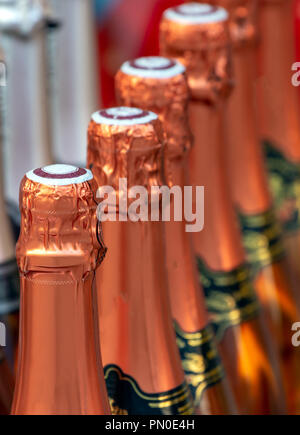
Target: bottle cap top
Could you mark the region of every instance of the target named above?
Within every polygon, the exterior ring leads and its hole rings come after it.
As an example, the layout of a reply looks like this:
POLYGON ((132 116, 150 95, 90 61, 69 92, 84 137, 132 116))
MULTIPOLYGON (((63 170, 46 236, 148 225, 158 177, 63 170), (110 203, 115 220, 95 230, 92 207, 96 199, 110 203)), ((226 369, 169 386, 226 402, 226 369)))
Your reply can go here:
POLYGON ((146 78, 165 79, 174 77, 185 72, 185 68, 182 64, 175 60, 164 57, 158 56, 150 56, 148 57, 143 57, 130 61, 125 62, 122 66, 121 70, 124 74, 131 75, 146 78))
POLYGON ((111 125, 120 126, 127 126, 143 124, 147 124, 150 122, 158 119, 158 117, 155 113, 137 108, 129 107, 116 107, 112 108, 103 110, 96 112, 92 115, 92 120, 97 124, 111 125))
POLYGON ((193 98, 213 105, 220 97, 227 96, 232 87, 232 77, 230 48, 231 42, 229 28, 229 14, 224 8, 208 4, 200 4, 195 2, 186 4, 175 8, 171 8, 165 11, 160 28, 160 37, 161 53, 168 57, 175 58, 182 62, 186 68, 189 87, 193 98))
POLYGON ((82 183, 91 180, 93 176, 90 170, 69 165, 59 164, 54 164, 40 168, 30 171, 26 174, 27 178, 35 182, 46 185, 51 186, 63 186, 82 183))
POLYGON ((98 112, 93 115, 88 130, 88 164, 92 171, 98 186, 113 186, 118 193, 120 178, 127 178, 128 187, 137 186, 143 186, 149 189, 151 185, 161 185, 162 155, 164 147, 164 133, 162 125, 157 115, 152 112, 140 109, 127 107, 119 107, 98 112))
POLYGON ((67 165, 51 165, 28 172, 21 182, 20 193, 21 226, 19 239, 17 245, 17 255, 20 271, 34 270, 35 266, 57 268, 82 263, 84 272, 94 270, 101 262, 105 254, 106 249, 102 241, 101 226, 97 221, 95 196, 97 187, 90 170, 67 165))
POLYGON ((211 4, 201 4, 194 2, 185 4, 172 8, 167 9, 164 13, 164 18, 178 23, 191 25, 192 24, 197 24, 214 23, 224 21, 228 19, 228 13, 225 9, 210 5, 211 4))
MULTIPOLYGON (((244 44, 251 43, 257 39, 257 10, 258 0, 207 0, 208 3, 213 7, 217 6, 226 8, 228 12, 229 16, 229 22, 230 28, 231 38, 235 46, 239 46, 240 44, 244 44)), ((200 6, 202 5, 200 0, 198 0, 200 6)), ((259 2, 263 3, 262 1, 259 2)))
POLYGON ((115 80, 115 87, 118 100, 121 104, 131 107, 139 107, 145 110, 152 111, 158 114, 159 118, 162 122, 166 135, 166 155, 170 158, 177 158, 184 155, 185 151, 190 148, 192 138, 189 126, 188 115, 189 90, 184 66, 176 60, 159 56, 161 57, 143 57, 124 63, 116 75, 115 80))

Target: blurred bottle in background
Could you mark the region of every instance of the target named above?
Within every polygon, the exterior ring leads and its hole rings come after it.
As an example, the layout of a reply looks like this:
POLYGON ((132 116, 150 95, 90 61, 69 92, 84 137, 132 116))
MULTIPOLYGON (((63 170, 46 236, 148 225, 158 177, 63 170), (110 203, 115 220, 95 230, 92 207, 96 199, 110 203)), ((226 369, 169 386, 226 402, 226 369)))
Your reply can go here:
POLYGON ((113 414, 146 415, 180 415, 193 413, 193 402, 191 393, 185 380, 173 326, 168 291, 168 282, 165 261, 164 227, 163 222, 151 220, 150 208, 157 197, 153 198, 150 191, 153 186, 163 186, 163 167, 164 135, 162 125, 156 114, 138 108, 120 107, 101 111, 93 114, 88 133, 88 165, 92 170, 99 187, 97 198, 104 198, 107 193, 107 185, 111 187, 117 203, 113 204, 111 194, 107 199, 98 218, 102 219, 106 243, 109 249, 105 264, 96 276, 99 299, 99 319, 101 324, 100 335, 105 377, 110 401, 113 414), (141 195, 140 208, 136 209, 133 198, 129 193, 134 187, 147 196, 141 195), (138 209, 145 214, 143 218, 138 215, 138 209))
POLYGON ((297 407, 294 399, 295 391, 300 390, 300 373, 298 367, 297 357, 300 353, 292 346, 290 337, 291 325, 300 318, 300 314, 296 303, 300 295, 294 295, 289 282, 285 260, 285 252, 283 243, 282 230, 276 217, 271 194, 269 190, 265 163, 261 146, 255 102, 255 81, 257 76, 256 65, 257 35, 257 7, 259 3, 255 0, 241 1, 223 0, 213 0, 208 3, 227 6, 230 19, 230 29, 233 46, 233 66, 236 85, 229 99, 224 113, 227 148, 226 154, 232 199, 238 213, 248 260, 252 267, 253 281, 264 311, 265 318, 268 322, 274 341, 280 351, 283 372, 287 381, 289 408, 289 413, 297 412, 297 407))
MULTIPOLYGON (((6 354, 9 359, 11 366, 13 366, 16 354, 18 337, 19 317, 18 313, 19 309, 19 278, 18 269, 15 256, 15 240, 11 223, 7 211, 7 206, 5 201, 4 182, 3 146, 4 136, 3 138, 4 126, 3 111, 0 110, 0 322, 3 322, 6 328, 6 345, 5 350, 6 354)), ((0 106, 2 107, 4 95, 4 88, 6 84, 6 64, 0 47, 0 60, 3 75, 0 87, 0 106)))
POLYGON ((179 7, 170 9, 165 12, 161 26, 161 44, 162 54, 175 57, 186 65, 192 100, 190 104, 190 120, 195 139, 195 145, 192 149, 190 157, 191 179, 193 186, 205 186, 205 223, 203 231, 193 235, 199 270, 206 296, 206 301, 217 336, 222 359, 232 385, 240 412, 252 414, 261 413, 283 413, 286 408, 277 352, 272 345, 272 339, 266 323, 260 312, 258 301, 252 285, 236 217, 232 204, 226 170, 226 151, 223 124, 224 106, 232 89, 232 79, 228 14, 225 9, 205 4, 189 3, 179 7))
POLYGON ((293 20, 293 4, 292 0, 272 2, 265 0, 260 0, 259 16, 260 30, 259 61, 259 67, 260 75, 257 88, 258 92, 258 101, 261 136, 264 142, 271 187, 273 192, 278 215, 283 225, 286 236, 285 240, 288 251, 288 258, 291 273, 299 296, 299 289, 300 269, 297 262, 297 254, 300 241, 299 236, 300 224, 300 196, 299 192, 300 174, 300 104, 297 89, 292 83, 292 69, 295 59, 295 44, 292 30, 293 20), (271 34, 274 26, 277 28, 276 35, 271 34))
MULTIPOLYGON (((297 89, 292 83, 292 67, 295 60, 295 49, 293 29, 293 8, 294 2, 290 0, 259 0, 260 43, 259 48, 259 70, 260 76, 257 83, 260 129, 261 137, 264 143, 270 182, 274 197, 277 213, 284 229, 289 275, 292 281, 295 295, 299 308, 300 296, 300 270, 298 259, 300 243, 300 104, 297 89)), ((298 377, 294 375, 295 371, 299 372, 299 363, 294 362, 294 368, 289 370, 288 355, 295 353, 300 357, 299 351, 289 343, 285 358, 289 383, 288 398, 298 413, 300 409, 300 390, 298 386, 298 377)), ((291 305, 289 300, 282 295, 282 306, 289 310, 291 305)), ((284 333, 286 338, 293 322, 291 317, 286 324, 284 333)))
POLYGON ((123 64, 116 77, 116 90, 118 102, 125 106, 139 107, 157 113, 164 126, 166 137, 165 165, 168 184, 175 189, 182 189, 179 193, 175 191, 170 216, 170 221, 165 223, 166 241, 166 260, 169 284, 169 294, 178 345, 186 378, 193 394, 197 412, 207 414, 235 414, 236 410, 233 397, 227 379, 224 379, 224 369, 216 346, 214 334, 208 318, 203 291, 199 284, 190 233, 186 232, 186 224, 183 211, 183 189, 190 184, 188 171, 187 160, 192 140, 191 132, 189 127, 188 114, 189 91, 185 73, 185 67, 177 61, 162 57, 143 57, 123 64), (181 198, 178 203, 178 193, 181 198))
POLYGON ((47 97, 47 73, 46 50, 45 15, 43 7, 39 2, 27 0, 17 0, 9 2, 0 0, 0 36, 7 67, 6 85, 4 89, 4 103, 2 108, 4 119, 4 129, 3 138, 5 194, 7 199, 17 205, 19 193, 19 185, 24 173, 33 167, 39 167, 52 161, 50 137, 50 130, 47 97))
POLYGON ((81 415, 110 414, 102 367, 98 333, 98 325, 94 318, 94 308, 97 304, 94 282, 95 270, 100 266, 106 250, 100 238, 100 225, 96 218, 94 194, 95 187, 92 174, 88 170, 67 165, 51 165, 28 172, 22 181, 20 191, 21 231, 17 246, 17 256, 20 273, 21 289, 21 310, 20 341, 17 376, 12 411, 13 415, 81 415))
POLYGON ((96 33, 94 7, 94 0, 49 0, 51 20, 59 24, 59 29, 52 29, 48 33, 48 50, 50 62, 50 93, 53 145, 54 161, 82 165, 86 163, 86 131, 91 115, 99 106, 99 86, 98 61, 96 43, 96 33))
POLYGON ((120 67, 125 61, 144 55, 159 55, 159 24, 163 11, 167 8, 182 3, 182 0, 95 0, 98 28, 98 46, 101 60, 100 71, 100 78, 102 85, 102 101, 105 108, 116 104, 114 88, 114 77, 120 67))

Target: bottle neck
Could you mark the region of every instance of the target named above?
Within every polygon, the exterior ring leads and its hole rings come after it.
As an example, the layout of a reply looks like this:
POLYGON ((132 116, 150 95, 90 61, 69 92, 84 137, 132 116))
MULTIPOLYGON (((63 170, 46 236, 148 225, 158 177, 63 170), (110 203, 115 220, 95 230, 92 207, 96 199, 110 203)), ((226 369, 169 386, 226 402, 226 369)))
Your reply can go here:
POLYGON ((261 40, 259 50, 260 78, 258 82, 258 98, 260 110, 261 132, 264 139, 272 142, 286 157, 294 162, 300 162, 300 129, 299 124, 300 114, 298 90, 292 84, 292 66, 295 61, 295 47, 293 35, 293 2, 288 0, 275 3, 266 3, 261 6, 259 15, 261 40))
POLYGON ((255 80, 255 57, 254 44, 249 46, 237 48, 234 52, 234 63, 235 81, 236 85, 225 109, 226 149, 227 166, 229 170, 229 178, 232 196, 235 204, 241 213, 248 214, 256 214, 266 212, 271 206, 271 197, 269 193, 264 161, 257 122, 257 117, 255 112, 254 99, 253 84, 255 80))
POLYGON ((129 222, 103 222, 103 229, 106 243, 109 248, 106 259, 97 275, 97 282, 99 302, 99 314, 101 321, 100 337, 104 368, 110 365, 116 365, 127 375, 131 376, 138 384, 142 391, 155 394, 162 393, 182 385, 183 381, 183 374, 175 339, 171 314, 169 305, 167 277, 165 267, 165 254, 163 222, 129 222), (137 358, 137 348, 139 357, 137 358))
MULTIPOLYGON (((191 233, 186 232, 186 222, 184 219, 184 213, 182 213, 183 221, 174 221, 173 213, 171 211, 171 221, 165 223, 166 245, 166 259, 168 274, 170 300, 173 318, 184 332, 193 332, 202 330, 207 326, 209 322, 205 304, 203 289, 200 287, 193 250, 191 233)), ((190 185, 189 181, 188 166, 188 155, 184 155, 181 159, 175 159, 171 161, 169 166, 173 183, 173 185, 183 188, 190 185)), ((171 205, 173 211, 174 199, 171 205)))
POLYGON ((39 271, 31 272, 21 276, 21 309, 20 342, 17 378, 12 413, 17 414, 109 414, 109 407, 105 390, 103 374, 101 372, 101 357, 98 339, 95 329, 93 314, 94 304, 92 287, 93 273, 82 278, 82 267, 73 267, 54 272, 50 268, 39 271))
POLYGON ((210 268, 220 271, 228 271, 242 264, 245 259, 234 210, 232 206, 229 187, 226 172, 222 109, 222 105, 214 106, 205 105, 200 102, 192 102, 190 106, 190 120, 195 142, 190 154, 191 184, 195 186, 205 186, 205 207, 204 211, 205 221, 203 231, 194 234, 194 243, 196 252, 207 264, 210 268))

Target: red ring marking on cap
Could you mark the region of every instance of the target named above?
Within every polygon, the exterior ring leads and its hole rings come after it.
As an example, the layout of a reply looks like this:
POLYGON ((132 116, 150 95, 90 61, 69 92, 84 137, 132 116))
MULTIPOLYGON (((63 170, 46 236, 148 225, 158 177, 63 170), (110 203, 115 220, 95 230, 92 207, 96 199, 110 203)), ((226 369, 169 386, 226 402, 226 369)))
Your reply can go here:
POLYGON ((165 59, 168 60, 168 64, 164 65, 165 66, 155 67, 151 66, 147 67, 148 66, 142 66, 137 63, 139 60, 140 59, 136 59, 134 60, 129 62, 129 65, 134 68, 136 69, 145 70, 165 70, 173 68, 175 65, 176 67, 176 63, 175 61, 170 59, 165 59))
POLYGON ((209 15, 217 11, 219 7, 211 5, 206 5, 211 7, 205 11, 193 12, 184 11, 184 8, 181 7, 184 5, 180 5, 175 7, 174 6, 173 10, 180 15, 187 16, 195 15, 198 16, 204 16, 209 15))
POLYGON ((62 174, 56 174, 48 173, 43 170, 43 168, 39 168, 33 171, 33 173, 37 176, 42 177, 40 178, 57 179, 69 179, 79 177, 84 175, 88 172, 86 170, 82 168, 77 168, 79 169, 75 171, 70 173, 62 174))
MULTIPOLYGON (((150 114, 146 111, 142 111, 141 109, 141 113, 133 115, 128 115, 126 116, 109 114, 106 110, 99 111, 99 113, 102 117, 109 119, 124 120, 128 120, 139 119, 147 116, 150 114)), ((111 108, 110 110, 112 110, 111 108)))

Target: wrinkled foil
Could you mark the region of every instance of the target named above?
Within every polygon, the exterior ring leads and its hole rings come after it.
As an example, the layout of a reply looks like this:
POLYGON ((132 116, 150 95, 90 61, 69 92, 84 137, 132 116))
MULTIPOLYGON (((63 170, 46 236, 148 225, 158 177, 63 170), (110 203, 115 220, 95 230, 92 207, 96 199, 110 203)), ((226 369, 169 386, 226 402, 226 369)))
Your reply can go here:
POLYGON ((160 28, 160 36, 161 54, 168 57, 175 58, 185 65, 187 72, 189 86, 192 98, 196 100, 200 100, 209 104, 213 104, 220 98, 227 97, 233 87, 230 35, 228 21, 212 23, 196 24, 189 25, 171 21, 164 17, 162 20, 160 28))
POLYGON ((208 3, 215 6, 220 6, 226 9, 229 13, 231 38, 235 47, 238 46, 248 44, 256 41, 257 37, 257 0, 195 0, 199 3, 208 3))
POLYGON ((30 180, 25 176, 21 182, 20 195, 21 229, 16 249, 18 265, 22 275, 38 267, 61 268, 83 264, 83 274, 94 271, 104 258, 106 251, 102 238, 101 228, 96 216, 96 203, 94 199, 94 192, 96 188, 94 180, 82 183, 63 186, 50 186, 37 183, 30 180))
POLYGON ((21 232, 17 247, 17 258, 20 270, 21 290, 20 342, 16 383, 11 415, 77 415, 82 414, 99 415, 111 413, 105 389, 99 344, 96 334, 98 330, 93 313, 97 306, 97 300, 93 285, 96 267, 101 263, 106 250, 103 244, 96 217, 93 191, 95 187, 93 181, 63 186, 51 186, 33 182, 24 176, 20 190, 21 232))
MULTIPOLYGON (((150 194, 151 186, 160 186, 164 184, 165 179, 162 162, 165 144, 164 133, 162 125, 158 118, 146 124, 141 124, 125 126, 100 124, 91 121, 88 130, 88 146, 87 159, 89 168, 91 169, 97 182, 98 186, 111 186, 115 189, 117 197, 123 194, 119 189, 119 178, 127 178, 127 188, 129 189, 134 186, 144 186, 150 194)), ((128 205, 133 200, 128 199, 128 205)))
POLYGON ((119 71, 116 76, 115 81, 115 85, 117 98, 120 104, 131 107, 139 107, 145 110, 153 111, 158 115, 163 124, 166 136, 166 154, 170 159, 182 157, 186 151, 190 148, 192 141, 192 136, 188 119, 188 112, 189 92, 186 75, 184 74, 179 74, 171 78, 165 79, 148 78, 129 75, 119 71))

